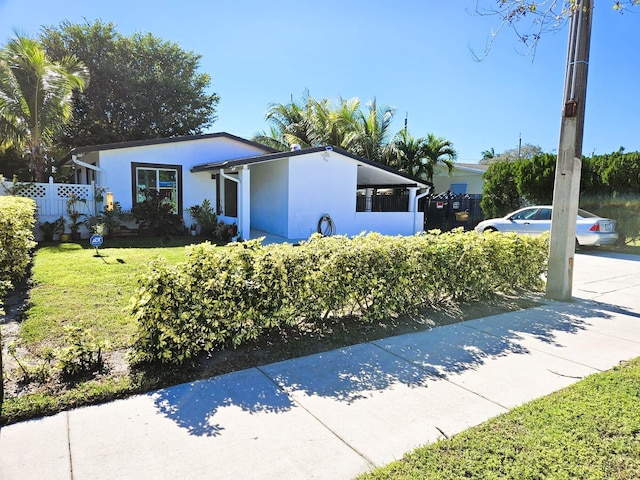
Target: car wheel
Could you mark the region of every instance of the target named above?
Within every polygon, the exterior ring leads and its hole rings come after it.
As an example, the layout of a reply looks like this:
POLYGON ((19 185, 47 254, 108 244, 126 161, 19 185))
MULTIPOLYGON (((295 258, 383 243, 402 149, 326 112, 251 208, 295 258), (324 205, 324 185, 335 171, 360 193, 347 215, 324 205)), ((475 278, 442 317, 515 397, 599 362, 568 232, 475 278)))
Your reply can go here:
POLYGON ((494 227, 487 227, 482 231, 486 233, 487 232, 497 232, 497 229, 494 227))

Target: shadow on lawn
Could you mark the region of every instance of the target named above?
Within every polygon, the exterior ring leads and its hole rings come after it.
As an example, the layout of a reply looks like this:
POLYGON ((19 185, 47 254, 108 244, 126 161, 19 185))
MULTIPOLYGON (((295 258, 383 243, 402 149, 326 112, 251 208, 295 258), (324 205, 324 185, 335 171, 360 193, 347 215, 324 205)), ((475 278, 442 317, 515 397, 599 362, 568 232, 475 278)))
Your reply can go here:
POLYGON ((553 345, 559 345, 557 334, 561 332, 575 334, 586 329, 593 323, 612 319, 614 314, 639 315, 608 304, 582 301, 568 304, 556 303, 525 310, 439 327, 425 331, 358 345, 223 375, 209 379, 168 388, 150 394, 160 412, 194 435, 216 436, 222 433, 231 416, 286 412, 297 406, 294 400, 304 397, 324 397, 341 402, 352 403, 399 384, 414 388, 429 388, 430 382, 471 369, 477 369, 489 359, 501 356, 531 354, 518 341, 526 337, 553 345))

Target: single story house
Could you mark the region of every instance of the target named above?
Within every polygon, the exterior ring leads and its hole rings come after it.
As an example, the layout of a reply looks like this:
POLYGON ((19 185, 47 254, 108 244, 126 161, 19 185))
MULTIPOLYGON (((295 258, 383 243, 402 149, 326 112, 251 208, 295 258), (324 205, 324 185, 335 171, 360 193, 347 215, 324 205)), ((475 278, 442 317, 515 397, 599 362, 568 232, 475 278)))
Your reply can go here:
POLYGON ((200 204, 207 197, 224 221, 236 223, 243 239, 267 234, 290 240, 307 239, 328 218, 335 234, 355 235, 363 231, 373 231, 393 235, 409 235, 423 229, 424 213, 418 211, 418 200, 430 191, 432 184, 335 147, 297 148, 284 152, 226 133, 209 134, 118 143, 74 148, 64 160, 75 168, 75 181, 80 184, 94 184, 105 189, 126 211, 143 199, 139 190, 147 188, 155 189, 175 204, 177 213, 183 214, 187 226, 191 220, 185 211, 187 207, 200 204), (372 207, 378 189, 393 189, 396 194, 405 199, 403 211, 378 211, 372 207))
POLYGON ((489 165, 478 164, 460 163, 455 162, 453 172, 449 173, 445 165, 439 164, 435 166, 433 180, 435 194, 443 193, 449 191, 455 194, 474 194, 481 195, 483 192, 483 187, 484 183, 483 176, 489 165))

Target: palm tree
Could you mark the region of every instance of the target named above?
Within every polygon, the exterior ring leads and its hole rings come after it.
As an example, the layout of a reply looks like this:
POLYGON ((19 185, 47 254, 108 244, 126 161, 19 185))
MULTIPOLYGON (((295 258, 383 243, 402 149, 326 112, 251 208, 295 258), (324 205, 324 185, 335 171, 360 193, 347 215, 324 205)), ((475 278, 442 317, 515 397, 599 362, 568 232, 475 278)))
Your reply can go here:
POLYGON ((288 150, 292 144, 298 144, 304 147, 308 147, 313 146, 308 133, 309 129, 308 118, 308 107, 303 104, 297 103, 293 101, 288 104, 274 103, 270 104, 265 119, 270 125, 269 132, 261 132, 253 137, 254 141, 264 144, 283 151, 288 150))
POLYGON ((433 133, 428 133, 423 145, 425 162, 424 161, 425 175, 426 179, 430 182, 433 182, 434 168, 437 164, 441 163, 447 167, 449 173, 451 173, 454 167, 454 161, 457 157, 457 153, 453 147, 452 142, 441 137, 436 137, 433 133))
POLYGON ((385 159, 385 163, 392 167, 416 177, 425 176, 426 172, 424 160, 426 154, 424 146, 426 141, 424 138, 414 138, 406 129, 402 129, 396 135, 390 145, 388 157, 385 159))
POLYGON ((391 125, 395 111, 393 108, 386 106, 378 107, 375 97, 372 101, 367 104, 367 114, 361 110, 354 111, 354 116, 346 121, 344 126, 345 130, 345 135, 343 147, 349 151, 373 161, 384 163, 389 156, 388 138, 390 134, 391 125))
POLYGON ((270 105, 265 118, 270 125, 269 132, 262 132, 254 136, 253 140, 283 151, 287 150, 294 144, 298 144, 302 147, 311 147, 327 145, 339 146, 351 152, 376 161, 383 161, 386 155, 387 141, 394 110, 388 107, 378 108, 375 99, 367 105, 367 113, 360 110, 360 101, 356 98, 347 100, 341 98, 338 105, 334 108, 328 99, 316 100, 307 95, 298 102, 292 101, 288 104, 275 103, 270 105))
POLYGON ((18 35, 10 40, 0 55, 0 140, 0 147, 16 146, 22 149, 30 159, 36 182, 45 181, 45 168, 48 150, 53 146, 55 136, 72 117, 73 91, 82 91, 89 77, 86 67, 74 57, 65 57, 59 62, 51 62, 46 58, 44 49, 40 43, 27 37, 18 35))
POLYGON ((448 167, 449 174, 453 169, 453 162, 458 155, 453 148, 452 142, 430 133, 425 137, 415 138, 404 129, 397 133, 388 151, 388 156, 385 163, 411 175, 432 181, 436 164, 441 163, 448 167))
POLYGON ((486 150, 481 153, 482 157, 481 163, 490 163, 490 161, 496 157, 495 151, 493 147, 489 150, 486 150))

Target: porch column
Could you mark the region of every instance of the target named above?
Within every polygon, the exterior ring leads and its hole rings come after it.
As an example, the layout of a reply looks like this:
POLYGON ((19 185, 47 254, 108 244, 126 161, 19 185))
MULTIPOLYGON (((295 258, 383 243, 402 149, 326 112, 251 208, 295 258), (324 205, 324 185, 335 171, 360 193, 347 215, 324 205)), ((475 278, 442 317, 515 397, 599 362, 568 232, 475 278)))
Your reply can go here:
POLYGON ((416 195, 418 188, 416 187, 408 187, 409 196, 408 201, 408 212, 413 212, 415 211, 417 206, 416 203, 416 195))
POLYGON ((371 212, 372 210, 372 198, 374 189, 372 188, 367 188, 365 191, 365 212, 371 212))
POLYGON ((224 215, 226 214, 225 209, 225 188, 224 169, 219 169, 219 180, 218 184, 219 190, 219 200, 220 204, 217 207, 217 211, 224 215))
POLYGON ((238 189, 238 231, 241 235, 241 239, 250 239, 250 189, 250 170, 246 165, 238 172, 238 178, 239 182, 238 189))

